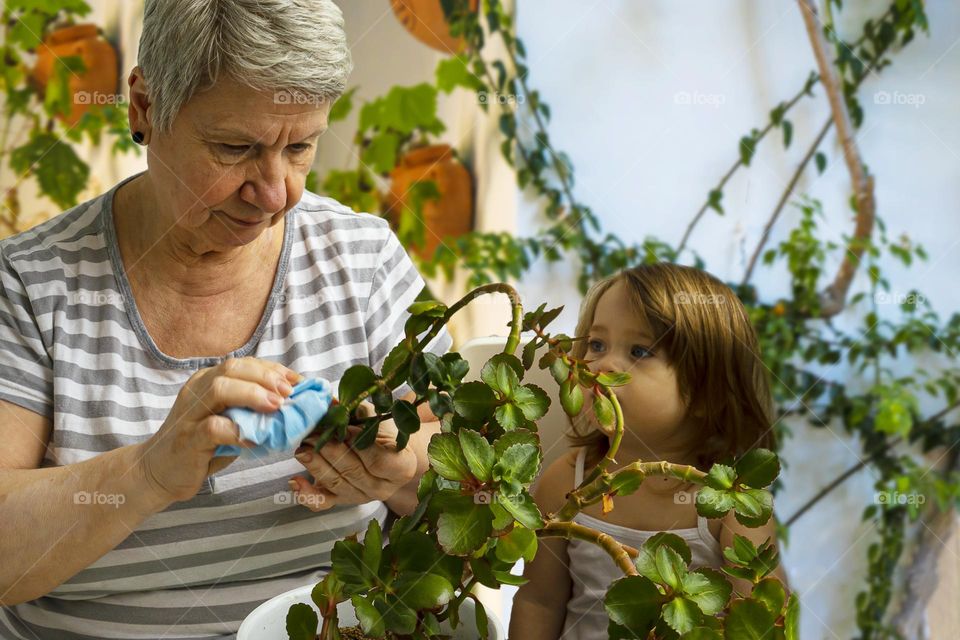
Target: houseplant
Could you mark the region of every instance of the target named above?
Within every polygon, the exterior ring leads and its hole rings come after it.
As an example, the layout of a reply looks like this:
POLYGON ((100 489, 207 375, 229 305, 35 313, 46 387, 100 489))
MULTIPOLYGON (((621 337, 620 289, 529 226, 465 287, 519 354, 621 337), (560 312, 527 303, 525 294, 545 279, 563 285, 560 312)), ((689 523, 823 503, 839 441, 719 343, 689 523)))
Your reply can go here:
MULTIPOLYGON (((432 438, 428 448, 430 467, 420 482, 416 511, 395 521, 387 534, 372 520, 361 542, 355 535, 334 543, 331 571, 310 593, 323 619, 308 604, 292 604, 286 618, 290 640, 341 639, 338 604, 349 602, 368 638, 439 638, 441 622, 459 626, 461 606, 476 583, 491 587, 523 582, 509 572, 517 561, 535 557, 538 537, 557 536, 587 540, 603 547, 625 574, 610 586, 605 602, 612 638, 647 638, 652 630, 657 638, 756 638, 767 632, 774 638, 797 638, 798 600, 769 575, 777 565, 777 550, 770 540, 758 548, 741 536, 724 553, 731 565, 725 572, 753 583, 750 593, 734 593, 723 573, 709 569, 689 570, 690 551, 679 537, 663 532, 635 550, 571 520, 584 506, 600 502, 609 510, 617 497, 634 493, 647 476, 668 476, 703 485, 696 506, 701 515, 717 519, 733 509, 739 522, 756 528, 772 516, 772 497, 766 489, 780 471, 775 453, 754 449, 734 464, 715 464, 708 472, 667 462, 635 462, 609 472, 624 431, 623 415, 613 388, 629 381, 628 373, 592 373, 583 361, 568 355, 576 338, 546 332, 561 309, 523 311, 518 294, 508 285, 496 283, 476 288, 449 308, 435 300, 412 304, 405 339, 390 352, 379 375, 362 364, 348 369, 339 384, 339 400, 317 426, 317 449, 332 439, 345 440, 351 422, 361 427, 352 444, 359 449, 371 445, 383 420, 392 419, 398 429, 397 446, 402 448, 420 425, 416 406, 426 403, 440 420, 443 431, 432 438), (556 514, 541 515, 529 492, 542 458, 536 424, 551 403, 545 391, 522 380, 534 363, 549 369, 560 387, 561 405, 570 416, 592 409, 598 422, 616 429, 609 452, 556 514), (463 383, 469 367, 457 352, 440 356, 422 351, 457 311, 479 296, 499 292, 509 296, 513 308, 505 349, 485 363, 479 381, 463 383), (394 400, 391 391, 407 382, 417 395, 415 401, 394 400), (516 356, 521 331, 533 331, 534 337, 516 356), (366 400, 373 402, 373 415, 361 416, 357 409, 366 400)), ((481 637, 487 637, 486 614, 480 602, 474 602, 475 622, 481 637)))

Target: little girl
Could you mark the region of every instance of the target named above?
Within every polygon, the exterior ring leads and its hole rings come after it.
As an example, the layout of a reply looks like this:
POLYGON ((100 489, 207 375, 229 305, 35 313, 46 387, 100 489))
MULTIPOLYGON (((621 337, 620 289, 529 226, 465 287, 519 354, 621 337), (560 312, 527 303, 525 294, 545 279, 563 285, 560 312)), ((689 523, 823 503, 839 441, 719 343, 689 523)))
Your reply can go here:
MULTIPOLYGON (((587 360, 592 371, 630 372, 631 382, 615 390, 624 413, 625 433, 611 471, 637 460, 691 464, 705 471, 717 460, 737 457, 753 447, 773 448, 770 399, 764 366, 758 356, 757 338, 740 301, 729 288, 702 270, 664 263, 639 266, 596 283, 582 303, 576 335, 589 337, 577 343, 573 355, 587 360)), ((606 640, 608 622, 603 600, 610 583, 624 575, 605 552, 590 542, 542 537, 536 557, 525 569, 526 582, 514 598, 509 635, 512 640, 606 640)), ((735 533, 759 543, 775 538, 774 520, 754 530, 737 523, 731 511, 725 519, 710 521, 696 514, 694 485, 656 476, 648 478, 635 494, 615 498, 613 511, 603 515, 601 504, 591 505, 574 519, 636 548, 657 532, 666 530, 683 538, 691 550, 694 567, 722 567, 722 547, 732 545, 735 533)), ((543 514, 555 513, 565 502, 565 495, 574 489, 607 452, 612 432, 597 426, 590 398, 585 399, 583 412, 572 423, 570 452, 546 469, 533 494, 543 514)), ((749 584, 731 578, 736 593, 749 594, 749 584)), ((785 576, 780 568, 775 575, 786 584, 785 576)))

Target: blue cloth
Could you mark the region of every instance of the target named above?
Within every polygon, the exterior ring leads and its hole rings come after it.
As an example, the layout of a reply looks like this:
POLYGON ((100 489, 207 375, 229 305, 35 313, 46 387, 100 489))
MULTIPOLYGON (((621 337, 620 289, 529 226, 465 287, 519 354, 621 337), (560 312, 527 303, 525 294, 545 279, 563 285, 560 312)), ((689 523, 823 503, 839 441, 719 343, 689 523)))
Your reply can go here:
POLYGON ((284 402, 280 409, 271 413, 262 413, 243 407, 229 408, 221 414, 231 419, 238 425, 241 438, 256 443, 261 446, 246 448, 233 445, 219 445, 214 456, 238 456, 242 458, 260 458, 272 452, 296 449, 302 440, 326 414, 333 398, 330 382, 320 378, 309 378, 294 386, 293 392, 284 402))

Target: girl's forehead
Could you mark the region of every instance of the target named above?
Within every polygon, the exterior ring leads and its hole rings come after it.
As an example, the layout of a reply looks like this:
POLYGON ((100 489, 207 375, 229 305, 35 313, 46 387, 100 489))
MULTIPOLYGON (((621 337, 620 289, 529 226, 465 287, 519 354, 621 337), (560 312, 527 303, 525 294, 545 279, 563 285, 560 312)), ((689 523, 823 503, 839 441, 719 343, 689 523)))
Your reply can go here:
POLYGON ((630 337, 645 338, 650 339, 652 335, 650 328, 644 316, 637 307, 637 303, 622 282, 616 282, 606 291, 599 298, 595 311, 591 327, 591 331, 613 333, 630 337))

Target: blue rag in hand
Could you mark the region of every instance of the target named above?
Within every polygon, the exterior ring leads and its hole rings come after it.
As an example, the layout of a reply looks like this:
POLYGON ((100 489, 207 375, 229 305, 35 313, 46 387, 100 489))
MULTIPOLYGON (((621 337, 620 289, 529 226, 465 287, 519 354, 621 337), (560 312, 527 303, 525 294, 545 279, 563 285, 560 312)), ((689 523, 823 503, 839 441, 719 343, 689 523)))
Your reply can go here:
POLYGON ((302 440, 326 414, 333 398, 329 381, 319 378, 309 378, 296 385, 279 410, 271 413, 262 413, 243 407, 229 408, 221 414, 231 419, 238 425, 240 438, 256 443, 261 446, 246 448, 234 445, 219 445, 215 451, 215 456, 238 456, 242 458, 260 458, 272 452, 296 449, 302 440))

